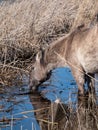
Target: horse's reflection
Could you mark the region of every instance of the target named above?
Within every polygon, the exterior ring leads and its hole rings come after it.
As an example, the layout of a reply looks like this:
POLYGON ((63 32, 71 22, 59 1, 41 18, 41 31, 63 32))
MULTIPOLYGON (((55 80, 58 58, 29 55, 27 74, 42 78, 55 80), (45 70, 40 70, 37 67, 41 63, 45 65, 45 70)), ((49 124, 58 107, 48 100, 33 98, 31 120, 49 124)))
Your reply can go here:
POLYGON ((52 103, 49 101, 41 97, 40 94, 36 93, 32 95, 34 96, 29 97, 31 98, 31 101, 35 109, 35 114, 40 126, 41 130, 98 130, 98 116, 96 100, 95 94, 88 94, 90 95, 86 97, 82 97, 78 99, 77 108, 75 109, 69 105, 64 104, 59 102, 60 103, 52 103))

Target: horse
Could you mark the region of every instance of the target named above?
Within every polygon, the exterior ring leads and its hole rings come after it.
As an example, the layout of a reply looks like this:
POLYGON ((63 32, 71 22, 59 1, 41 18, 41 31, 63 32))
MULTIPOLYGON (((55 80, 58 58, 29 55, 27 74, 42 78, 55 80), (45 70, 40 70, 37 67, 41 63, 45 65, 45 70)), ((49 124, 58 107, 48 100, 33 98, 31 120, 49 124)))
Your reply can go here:
POLYGON ((48 79, 50 72, 54 69, 58 67, 70 67, 70 68, 75 79, 78 87, 78 91, 79 95, 85 95, 85 84, 86 82, 89 87, 90 88, 94 88, 94 77, 95 73, 98 73, 98 24, 97 24, 85 29, 77 29, 71 33, 69 33, 66 37, 66 35, 61 38, 58 40, 52 43, 44 50, 39 51, 36 56, 34 62, 33 60, 32 66, 30 72, 30 80, 29 82, 30 90, 35 91, 39 85, 47 79, 48 79))

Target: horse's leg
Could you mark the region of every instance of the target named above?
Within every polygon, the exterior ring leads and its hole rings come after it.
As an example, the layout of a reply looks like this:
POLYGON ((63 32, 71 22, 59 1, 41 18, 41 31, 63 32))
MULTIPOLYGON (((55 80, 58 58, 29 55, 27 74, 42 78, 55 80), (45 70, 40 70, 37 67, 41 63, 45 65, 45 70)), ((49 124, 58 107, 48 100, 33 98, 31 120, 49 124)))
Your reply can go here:
POLYGON ((94 78, 94 74, 91 74, 87 75, 87 83, 89 90, 89 92, 94 94, 95 92, 95 87, 94 89, 95 83, 94 78))
POLYGON ((95 80, 96 78, 95 83, 95 88, 98 88, 98 73, 95 73, 95 80))
POLYGON ((75 79, 77 83, 78 87, 78 94, 81 96, 85 95, 84 94, 84 89, 85 79, 85 75, 83 71, 82 72, 82 68, 81 70, 79 69, 75 70, 77 69, 72 68, 72 72, 75 79))

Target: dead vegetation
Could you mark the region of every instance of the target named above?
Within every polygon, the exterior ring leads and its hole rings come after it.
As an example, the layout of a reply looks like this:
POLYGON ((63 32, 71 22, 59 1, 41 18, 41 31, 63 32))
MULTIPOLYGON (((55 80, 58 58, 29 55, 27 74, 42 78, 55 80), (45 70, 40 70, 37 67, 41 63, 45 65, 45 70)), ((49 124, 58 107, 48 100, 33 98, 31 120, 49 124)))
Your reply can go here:
MULTIPOLYGON (((75 105, 72 98, 67 104, 59 101, 57 102, 59 103, 55 102, 51 102, 47 100, 42 98, 43 97, 36 93, 37 94, 35 94, 30 96, 30 99, 34 107, 35 111, 35 113, 34 111, 37 120, 40 126, 41 130, 98 130, 98 112, 97 99, 98 97, 93 94, 89 94, 88 97, 82 97, 79 99, 75 105)), ((58 98, 56 101, 59 100, 58 98)))
POLYGON ((30 64, 35 53, 39 50, 41 46, 45 47, 46 45, 68 33, 76 28, 82 24, 85 24, 85 28, 86 27, 90 26, 90 24, 94 24, 96 20, 96 16, 97 12, 98 4, 97 0, 64 0, 60 1, 56 0, 25 0, 2 0, 0 3, 0 73, 1 71, 0 78, 0 84, 7 84, 9 83, 5 80, 11 80, 11 74, 13 73, 14 77, 17 72, 22 72, 20 73, 27 72, 27 74, 30 67, 30 64), (3 76, 3 81, 2 79, 3 76))

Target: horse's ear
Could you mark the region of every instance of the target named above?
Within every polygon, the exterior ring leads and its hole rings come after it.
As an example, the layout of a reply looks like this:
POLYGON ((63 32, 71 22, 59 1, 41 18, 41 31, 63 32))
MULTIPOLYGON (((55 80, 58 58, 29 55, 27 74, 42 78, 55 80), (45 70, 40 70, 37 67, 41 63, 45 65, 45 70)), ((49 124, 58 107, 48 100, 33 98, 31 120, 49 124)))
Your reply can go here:
POLYGON ((49 46, 50 45, 46 44, 40 47, 40 51, 44 52, 49 46))
POLYGON ((42 59, 42 55, 41 51, 37 53, 36 56, 36 61, 39 62, 40 62, 41 57, 42 59))
MULTIPOLYGON (((45 51, 46 48, 45 47, 41 47, 39 51, 36 55, 36 58, 35 58, 37 62, 41 62, 42 61, 43 63, 45 51)), ((48 47, 48 46, 47 45, 47 47, 48 47)))

